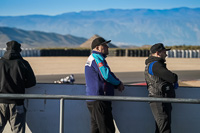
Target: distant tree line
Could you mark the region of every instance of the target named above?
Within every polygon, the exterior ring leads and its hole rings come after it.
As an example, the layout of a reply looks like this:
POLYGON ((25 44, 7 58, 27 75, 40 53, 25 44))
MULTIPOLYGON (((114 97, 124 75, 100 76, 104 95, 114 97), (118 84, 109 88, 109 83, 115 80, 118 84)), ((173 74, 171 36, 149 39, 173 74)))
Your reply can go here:
MULTIPOLYGON (((91 53, 91 49, 87 48, 42 48, 44 49, 40 49, 40 56, 89 56, 91 53)), ((149 56, 150 53, 149 48, 150 50, 150 45, 149 47, 145 47, 129 48, 109 48, 109 56, 119 56, 136 57, 145 57, 149 56)), ((177 54, 184 53, 182 52, 178 52, 177 50, 200 50, 200 46, 191 46, 181 45, 179 46, 165 46, 168 48, 172 48, 170 55, 172 57, 180 57, 175 55, 177 54), (176 50, 177 52, 176 52, 172 50, 176 50)), ((188 57, 192 56, 192 51, 185 51, 187 54, 191 53, 190 56, 185 56, 188 57)), ((199 51, 196 51, 197 54, 196 54, 199 58, 199 51)), ((193 52, 194 54, 194 51, 193 52)))
POLYGON ((200 46, 196 46, 186 45, 176 45, 172 46, 167 46, 168 49, 169 47, 176 50, 200 50, 200 46))

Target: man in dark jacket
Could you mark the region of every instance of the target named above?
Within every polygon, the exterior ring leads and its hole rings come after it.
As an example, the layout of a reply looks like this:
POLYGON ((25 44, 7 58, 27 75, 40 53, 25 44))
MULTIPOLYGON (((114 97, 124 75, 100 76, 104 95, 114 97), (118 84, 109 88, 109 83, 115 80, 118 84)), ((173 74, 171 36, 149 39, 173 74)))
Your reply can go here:
MULTIPOLYGON (((21 50, 21 44, 15 41, 11 41, 7 43, 7 50, 4 54, 2 58, 0 60, 0 94, 24 94, 25 92, 25 88, 33 87, 36 83, 36 79, 32 69, 28 62, 22 58, 20 54, 21 50)), ((16 133, 25 133, 25 126, 26 110, 24 106, 24 99, 0 99, 0 132, 2 132, 8 120, 11 126, 11 130, 16 133)))
MULTIPOLYGON (((152 46, 150 50, 151 56, 146 60, 145 65, 146 63, 145 72, 145 78, 150 97, 157 97, 174 98, 175 96, 175 90, 178 86, 178 76, 174 73, 167 69, 165 62, 166 61, 165 59, 167 55, 166 52, 167 51, 171 49, 166 49, 162 43, 157 43, 152 46)), ((150 105, 156 124, 156 129, 155 133, 171 133, 171 114, 172 108, 171 103, 153 102, 151 102, 150 105)))

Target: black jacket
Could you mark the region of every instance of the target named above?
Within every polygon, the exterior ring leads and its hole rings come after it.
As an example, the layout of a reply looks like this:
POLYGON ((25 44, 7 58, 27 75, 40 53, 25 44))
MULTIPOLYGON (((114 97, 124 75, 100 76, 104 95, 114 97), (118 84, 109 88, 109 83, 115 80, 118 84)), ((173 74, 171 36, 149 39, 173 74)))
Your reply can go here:
POLYGON ((157 76, 170 83, 176 83, 178 80, 178 76, 174 73, 173 73, 169 70, 166 68, 165 60, 162 60, 164 59, 157 57, 151 56, 147 59, 146 59, 145 63, 146 65, 152 62, 157 61, 153 66, 152 70, 154 75, 157 76))
MULTIPOLYGON (((28 88, 34 86, 36 83, 36 79, 33 71, 31 67, 28 62, 21 57, 20 53, 12 50, 7 50, 4 55, 0 60, 0 93, 9 94, 24 94, 25 92, 25 88, 28 88)), ((0 99, 0 103, 14 103, 18 105, 22 105, 24 101, 24 99, 17 99, 19 100, 13 99, 0 99)))
POLYGON ((177 82, 178 78, 176 74, 174 73, 173 73, 166 68, 165 60, 164 60, 161 58, 156 57, 152 56, 151 56, 146 60, 145 65, 146 63, 145 74, 145 79, 147 83, 147 85, 149 92, 149 96, 158 97, 175 97, 174 84, 175 83, 177 82), (150 65, 153 61, 154 63, 154 64, 150 66, 150 65))

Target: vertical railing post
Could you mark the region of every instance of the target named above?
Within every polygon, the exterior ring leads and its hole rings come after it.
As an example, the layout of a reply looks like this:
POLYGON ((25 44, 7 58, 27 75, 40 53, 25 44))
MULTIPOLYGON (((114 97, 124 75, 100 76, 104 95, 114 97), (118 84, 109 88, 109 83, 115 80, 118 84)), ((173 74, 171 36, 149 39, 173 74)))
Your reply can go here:
POLYGON ((59 133, 64 133, 64 125, 63 127, 64 123, 64 100, 62 97, 60 100, 60 127, 59 131, 60 129, 59 133))

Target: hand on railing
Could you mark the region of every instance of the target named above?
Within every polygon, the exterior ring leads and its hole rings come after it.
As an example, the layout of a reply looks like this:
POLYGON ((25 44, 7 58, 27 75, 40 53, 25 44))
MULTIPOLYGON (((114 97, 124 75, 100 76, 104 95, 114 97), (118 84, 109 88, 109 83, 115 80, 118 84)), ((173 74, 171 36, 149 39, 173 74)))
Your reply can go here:
POLYGON ((121 82, 117 89, 121 92, 125 89, 125 88, 122 82, 121 82))
POLYGON ((175 84, 174 82, 174 89, 178 89, 179 85, 177 81, 175 84))

